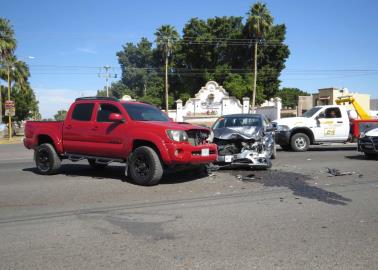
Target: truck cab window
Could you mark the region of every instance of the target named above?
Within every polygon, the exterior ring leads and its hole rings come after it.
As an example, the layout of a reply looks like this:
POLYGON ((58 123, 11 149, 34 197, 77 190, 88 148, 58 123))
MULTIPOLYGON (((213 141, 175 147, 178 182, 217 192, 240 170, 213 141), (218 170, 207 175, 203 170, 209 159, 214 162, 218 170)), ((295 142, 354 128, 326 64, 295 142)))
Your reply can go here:
POLYGON ((341 112, 339 108, 329 108, 325 110, 325 118, 341 118, 341 112))
POLYGON ((120 113, 119 109, 115 106, 110 104, 100 104, 99 111, 98 109, 97 116, 97 122, 110 122, 109 119, 110 114, 112 113, 116 113, 120 114, 120 113))
POLYGON ((80 104, 76 104, 72 114, 72 120, 83 121, 90 121, 91 119, 94 106, 94 103, 82 103, 80 104))

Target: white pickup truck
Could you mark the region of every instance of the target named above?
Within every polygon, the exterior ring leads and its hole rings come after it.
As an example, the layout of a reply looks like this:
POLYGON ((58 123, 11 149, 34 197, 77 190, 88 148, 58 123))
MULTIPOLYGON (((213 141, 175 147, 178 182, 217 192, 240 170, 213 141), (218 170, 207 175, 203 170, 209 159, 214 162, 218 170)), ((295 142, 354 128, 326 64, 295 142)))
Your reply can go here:
POLYGON ((347 109, 343 106, 335 105, 327 105, 325 106, 317 106, 304 113, 302 117, 296 117, 284 118, 273 121, 273 125, 276 127, 275 140, 284 150, 291 150, 299 152, 307 151, 310 145, 322 143, 346 143, 350 137, 350 131, 351 127, 347 109))

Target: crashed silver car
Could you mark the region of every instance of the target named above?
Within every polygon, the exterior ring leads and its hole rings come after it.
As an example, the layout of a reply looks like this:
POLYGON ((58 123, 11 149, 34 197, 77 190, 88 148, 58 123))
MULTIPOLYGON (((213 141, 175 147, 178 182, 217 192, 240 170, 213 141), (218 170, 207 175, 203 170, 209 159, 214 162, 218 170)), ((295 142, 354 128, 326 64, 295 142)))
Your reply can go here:
POLYGON ((212 130, 211 139, 218 147, 218 157, 217 162, 218 164, 229 165, 246 166, 266 169, 272 167, 271 159, 276 158, 276 149, 274 139, 274 129, 267 118, 263 115, 259 114, 234 114, 221 117, 214 123, 212 130))

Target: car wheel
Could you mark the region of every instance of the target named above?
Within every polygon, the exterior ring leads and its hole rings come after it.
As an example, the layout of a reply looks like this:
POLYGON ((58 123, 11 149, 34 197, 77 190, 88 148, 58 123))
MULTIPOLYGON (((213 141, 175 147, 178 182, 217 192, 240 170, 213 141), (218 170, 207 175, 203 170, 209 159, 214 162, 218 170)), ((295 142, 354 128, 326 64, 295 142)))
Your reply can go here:
POLYGON ((159 157, 157 153, 151 148, 146 146, 142 146, 135 149, 131 156, 129 160, 128 168, 129 170, 129 174, 134 182, 140 185, 149 186, 158 184, 162 176, 163 172, 163 168, 159 157))
POLYGON ((96 160, 94 159, 88 159, 88 162, 90 166, 96 169, 102 169, 108 166, 108 164, 100 163, 96 162, 96 160))
POLYGON ((45 175, 49 175, 54 174, 58 172, 61 166, 61 160, 57 154, 54 148, 51 144, 46 143, 38 146, 35 150, 34 157, 38 173, 45 175))
POLYGON ((296 152, 304 152, 308 150, 310 143, 309 137, 306 134, 302 133, 295 133, 291 138, 291 148, 296 152))

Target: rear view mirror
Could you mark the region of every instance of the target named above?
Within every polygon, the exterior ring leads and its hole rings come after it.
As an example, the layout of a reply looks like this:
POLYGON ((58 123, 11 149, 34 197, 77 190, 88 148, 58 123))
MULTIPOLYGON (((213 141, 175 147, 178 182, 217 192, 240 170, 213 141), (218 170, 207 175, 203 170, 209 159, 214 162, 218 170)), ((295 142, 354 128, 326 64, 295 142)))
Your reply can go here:
POLYGON ((109 116, 109 121, 112 122, 116 122, 121 123, 119 122, 124 122, 124 120, 121 114, 115 113, 111 113, 109 116))

